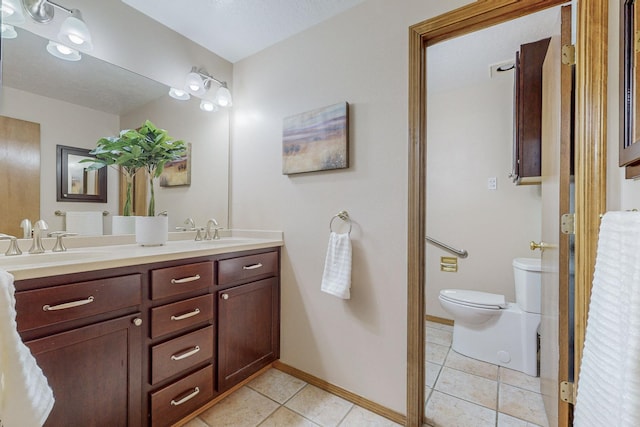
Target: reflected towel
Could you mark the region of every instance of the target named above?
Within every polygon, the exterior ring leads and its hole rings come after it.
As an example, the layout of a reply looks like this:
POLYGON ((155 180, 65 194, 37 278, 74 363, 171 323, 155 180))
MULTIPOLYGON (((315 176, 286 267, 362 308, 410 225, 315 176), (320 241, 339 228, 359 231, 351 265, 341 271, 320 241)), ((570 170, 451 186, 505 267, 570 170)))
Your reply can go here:
POLYGON ((350 297, 352 251, 349 233, 340 234, 331 231, 329 241, 321 287, 322 291, 343 299, 349 299, 350 297))
POLYGON ((65 217, 66 231, 76 233, 80 235, 103 235, 103 216, 102 212, 89 211, 91 212, 67 212, 65 217))
POLYGON ((54 401, 53 394, 42 371, 36 362, 29 349, 22 341, 17 331, 15 303, 15 289, 13 283, 13 276, 0 269, 0 424, 4 427, 42 427, 53 407, 54 401))
POLYGON ((600 229, 592 291, 587 323, 583 357, 581 362, 574 422, 575 427, 606 426, 627 427, 640 426, 640 212, 610 212, 603 217, 600 229))

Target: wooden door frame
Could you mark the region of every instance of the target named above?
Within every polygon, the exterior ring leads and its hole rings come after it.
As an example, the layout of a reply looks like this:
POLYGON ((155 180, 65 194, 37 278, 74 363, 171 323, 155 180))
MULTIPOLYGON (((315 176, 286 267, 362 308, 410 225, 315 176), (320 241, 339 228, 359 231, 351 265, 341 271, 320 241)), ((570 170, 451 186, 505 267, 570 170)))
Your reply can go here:
MULTIPOLYGON (((425 282, 426 164, 426 46, 567 2, 555 0, 479 0, 468 5, 412 26, 409 30, 409 130, 408 224, 407 381, 407 426, 420 427, 424 418, 425 372, 425 282)), ((576 372, 581 359, 588 305, 595 259, 600 214, 606 209, 606 135, 608 16, 608 2, 604 0, 577 1, 575 145, 576 236, 575 265, 575 350, 576 372)))

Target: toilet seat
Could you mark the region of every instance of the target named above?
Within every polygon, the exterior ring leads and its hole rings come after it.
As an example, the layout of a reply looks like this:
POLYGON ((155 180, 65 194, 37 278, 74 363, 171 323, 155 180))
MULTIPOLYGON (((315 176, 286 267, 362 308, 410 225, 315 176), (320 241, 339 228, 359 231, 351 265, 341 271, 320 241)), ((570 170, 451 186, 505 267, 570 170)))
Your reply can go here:
POLYGON ((470 307, 479 308, 490 310, 500 310, 508 307, 508 303, 507 303, 504 295, 490 293, 470 290, 450 289, 441 290, 439 297, 452 303, 458 304, 470 307))

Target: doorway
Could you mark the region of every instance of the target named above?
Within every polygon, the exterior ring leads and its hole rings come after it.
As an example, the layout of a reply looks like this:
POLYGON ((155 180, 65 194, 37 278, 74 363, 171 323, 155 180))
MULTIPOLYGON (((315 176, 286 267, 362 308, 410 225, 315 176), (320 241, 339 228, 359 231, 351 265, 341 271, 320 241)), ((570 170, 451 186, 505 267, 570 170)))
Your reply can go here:
MULTIPOLYGON (((507 0, 494 2, 480 1, 411 27, 409 43, 409 202, 408 265, 408 357, 407 380, 407 426, 421 426, 424 413, 424 313, 425 200, 426 176, 425 172, 426 148, 426 67, 425 48, 440 41, 564 3, 560 1, 507 0)), ((593 272, 599 215, 605 205, 605 148, 607 37, 608 3, 602 0, 587 3, 579 2, 577 11, 578 21, 576 49, 578 61, 576 66, 576 214, 578 219, 576 225, 576 296, 575 300, 576 346, 575 360, 580 361, 590 286, 590 278, 593 272)))

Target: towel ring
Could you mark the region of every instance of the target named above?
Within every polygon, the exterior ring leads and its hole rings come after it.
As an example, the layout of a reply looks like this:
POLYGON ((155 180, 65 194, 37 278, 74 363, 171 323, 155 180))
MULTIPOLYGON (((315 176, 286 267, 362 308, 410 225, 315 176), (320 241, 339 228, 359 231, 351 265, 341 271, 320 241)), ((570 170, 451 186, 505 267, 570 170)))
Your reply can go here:
POLYGON ((332 228, 334 220, 339 218, 340 219, 345 222, 349 224, 349 229, 348 233, 350 234, 352 230, 352 222, 347 211, 340 211, 335 215, 331 218, 329 226, 330 232, 333 232, 333 228, 332 228))

